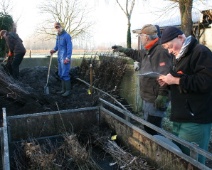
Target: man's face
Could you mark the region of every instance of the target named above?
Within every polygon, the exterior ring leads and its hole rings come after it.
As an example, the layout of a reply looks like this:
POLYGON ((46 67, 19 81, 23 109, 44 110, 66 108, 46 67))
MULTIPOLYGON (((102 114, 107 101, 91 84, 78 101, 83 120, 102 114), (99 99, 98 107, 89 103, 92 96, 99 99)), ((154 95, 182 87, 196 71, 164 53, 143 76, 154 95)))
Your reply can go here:
POLYGON ((145 47, 148 41, 148 35, 146 34, 139 34, 142 46, 145 47))
POLYGON ((175 55, 176 57, 179 53, 182 47, 184 39, 183 41, 183 38, 180 36, 177 37, 170 41, 166 43, 162 44, 163 47, 168 50, 169 53, 175 55))
POLYGON ((60 26, 55 26, 55 28, 58 34, 62 32, 62 27, 60 26))

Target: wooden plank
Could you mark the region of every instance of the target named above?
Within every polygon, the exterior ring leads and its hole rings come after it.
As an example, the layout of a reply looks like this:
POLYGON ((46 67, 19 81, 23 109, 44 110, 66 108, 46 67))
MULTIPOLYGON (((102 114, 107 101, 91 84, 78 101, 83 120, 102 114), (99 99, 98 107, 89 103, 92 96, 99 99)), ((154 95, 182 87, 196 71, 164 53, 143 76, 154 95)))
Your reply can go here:
POLYGON ((8 131, 10 138, 9 138, 12 142, 21 140, 25 140, 29 138, 36 138, 52 136, 61 134, 69 132, 68 133, 81 131, 83 129, 88 127, 92 124, 97 124, 98 122, 98 107, 96 107, 92 109, 77 109, 61 112, 55 112, 52 114, 47 112, 42 113, 25 115, 13 116, 8 117, 8 131))

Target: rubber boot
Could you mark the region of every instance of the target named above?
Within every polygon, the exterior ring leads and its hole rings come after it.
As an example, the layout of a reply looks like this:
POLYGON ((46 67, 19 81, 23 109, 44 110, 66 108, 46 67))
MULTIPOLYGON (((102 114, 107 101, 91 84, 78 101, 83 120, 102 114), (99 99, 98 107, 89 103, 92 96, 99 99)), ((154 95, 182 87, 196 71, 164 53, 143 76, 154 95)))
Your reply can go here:
POLYGON ((61 84, 62 88, 61 91, 57 92, 57 94, 61 94, 65 93, 65 84, 63 80, 61 80, 61 84))
POLYGON ((70 95, 70 91, 71 87, 70 80, 68 81, 64 81, 66 91, 64 91, 66 92, 61 95, 64 97, 65 97, 69 95, 70 95))

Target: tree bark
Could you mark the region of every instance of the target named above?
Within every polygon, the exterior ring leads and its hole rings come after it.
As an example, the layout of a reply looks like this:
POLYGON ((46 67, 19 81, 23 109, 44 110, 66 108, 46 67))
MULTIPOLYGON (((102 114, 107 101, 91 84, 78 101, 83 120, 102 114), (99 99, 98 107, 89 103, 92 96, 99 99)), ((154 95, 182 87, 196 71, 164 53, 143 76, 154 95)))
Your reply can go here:
POLYGON ((193 26, 192 17, 192 10, 193 0, 179 0, 179 6, 181 17, 181 28, 185 35, 188 36, 192 34, 192 24, 193 26))

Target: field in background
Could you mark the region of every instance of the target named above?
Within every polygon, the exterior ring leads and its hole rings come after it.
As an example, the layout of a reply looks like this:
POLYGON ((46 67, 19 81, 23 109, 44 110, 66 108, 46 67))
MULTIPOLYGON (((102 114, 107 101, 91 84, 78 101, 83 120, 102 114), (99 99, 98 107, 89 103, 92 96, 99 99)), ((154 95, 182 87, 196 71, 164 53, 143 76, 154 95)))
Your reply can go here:
MULTIPOLYGON (((86 55, 90 56, 98 54, 106 53, 110 53, 113 51, 111 50, 85 50, 81 49, 83 50, 73 50, 72 55, 72 57, 75 57, 80 56, 81 57, 85 55, 88 56, 86 55)), ((26 55, 25 53, 25 57, 30 58, 30 57, 35 58, 45 57, 50 55, 49 51, 51 50, 27 50, 26 55)), ((53 56, 57 56, 56 54, 53 56)))

